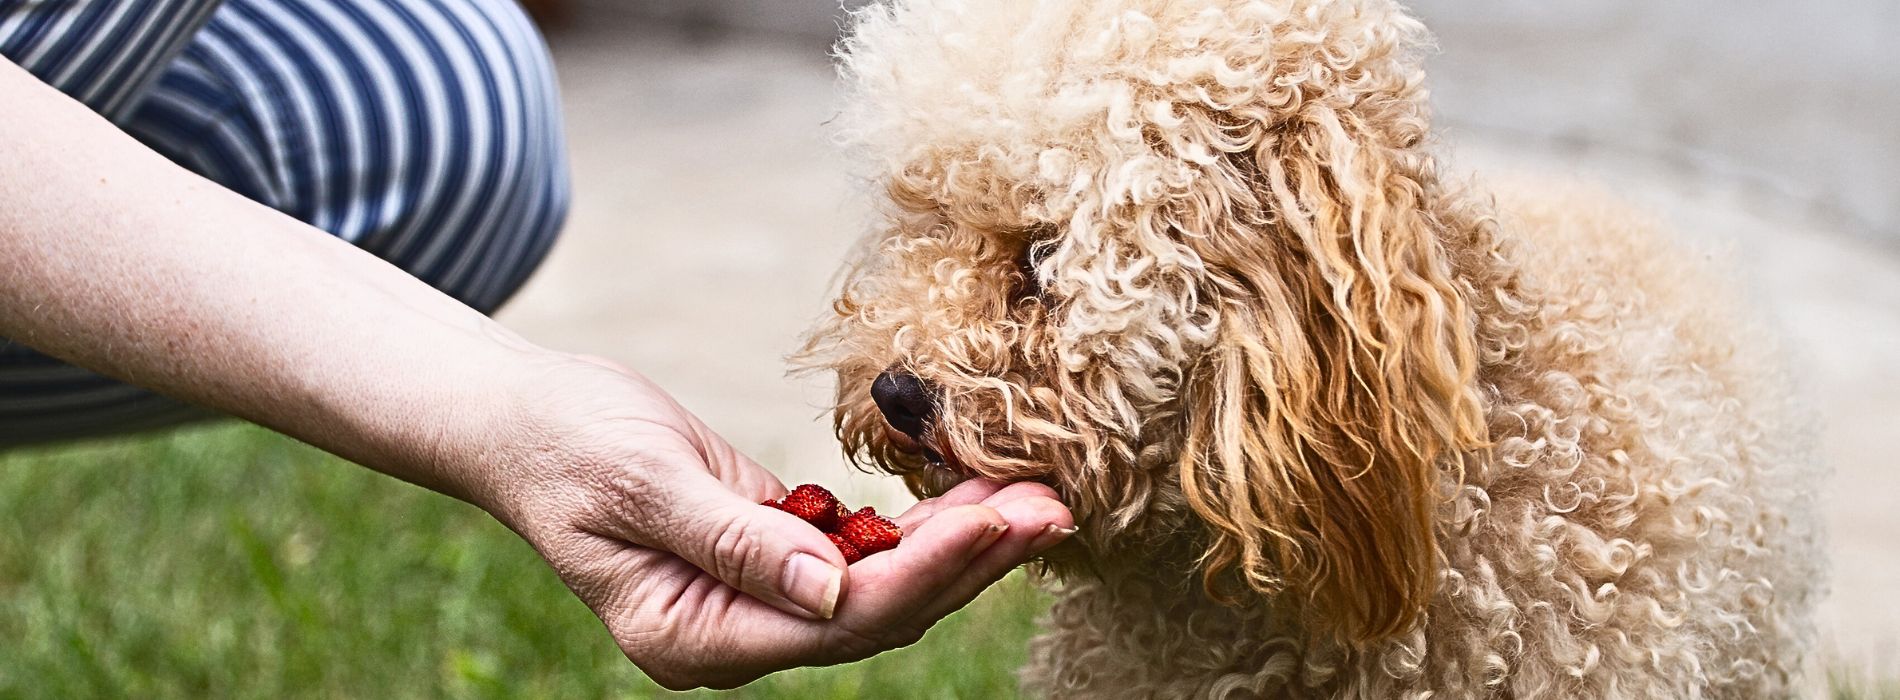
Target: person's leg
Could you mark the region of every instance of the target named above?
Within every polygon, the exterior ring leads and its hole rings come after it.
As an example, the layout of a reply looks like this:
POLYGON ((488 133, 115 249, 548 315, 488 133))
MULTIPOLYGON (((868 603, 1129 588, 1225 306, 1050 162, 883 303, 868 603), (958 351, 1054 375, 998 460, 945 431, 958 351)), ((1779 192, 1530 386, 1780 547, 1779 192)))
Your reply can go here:
MULTIPOLYGON (((367 249, 481 311, 492 311, 517 289, 546 253, 565 216, 568 184, 558 102, 551 66, 540 37, 511 0, 228 0, 144 94, 124 125, 131 134, 187 168, 367 249)), ((163 424, 187 413, 143 392, 0 345, 0 446, 163 424), (29 376, 42 388, 29 395, 29 376)))
POLYGON ((558 96, 548 55, 537 32, 513 0, 229 0, 162 78, 128 125, 128 131, 179 163, 375 253, 477 309, 490 312, 504 302, 543 257, 564 217, 568 184, 558 96))
POLYGON ((0 55, 117 123, 134 108, 143 89, 188 41, 219 5, 221 0, 0 0, 0 55))

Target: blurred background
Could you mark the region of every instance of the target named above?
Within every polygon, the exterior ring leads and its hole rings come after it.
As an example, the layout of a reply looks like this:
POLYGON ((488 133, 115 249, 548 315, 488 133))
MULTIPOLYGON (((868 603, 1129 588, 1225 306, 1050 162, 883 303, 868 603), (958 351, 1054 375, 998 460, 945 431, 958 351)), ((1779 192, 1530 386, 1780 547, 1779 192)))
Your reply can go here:
MULTIPOLYGON (((1825 488, 1837 567, 1827 642, 1856 664, 1900 675, 1900 500, 1900 464, 1891 451, 1900 434, 1900 47, 1900 4, 1876 0, 1835 0, 1829 3, 1462 0, 1416 0, 1411 6, 1439 37, 1441 52, 1427 65, 1441 132, 1455 167, 1501 178, 1515 172, 1591 178, 1646 206, 1686 235, 1732 245, 1760 305, 1793 336, 1808 395, 1828 427, 1821 446, 1837 475, 1825 488)), ((865 227, 869 212, 846 161, 826 142, 837 96, 826 52, 843 20, 832 0, 571 0, 568 25, 551 39, 567 92, 579 203, 564 245, 503 318, 541 341, 616 356, 652 374, 754 455, 795 474, 836 479, 836 448, 817 414, 828 387, 784 379, 780 360, 822 305, 839 257, 865 227)))
MULTIPOLYGON (((1835 566, 1821 644, 1839 696, 1900 696, 1900 473, 1890 449, 1900 435, 1900 196, 1900 5, 1882 0, 1835 0, 1829 3, 1464 0, 1418 0, 1413 6, 1441 40, 1429 67, 1440 131, 1454 168, 1502 177, 1572 175, 1605 183, 1693 238, 1732 248, 1760 309, 1788 331, 1809 400, 1826 425, 1821 450, 1836 474, 1821 485, 1835 566)), ((823 311, 841 258, 870 221, 870 202, 826 129, 838 97, 827 52, 843 21, 837 0, 538 0, 564 87, 577 196, 567 232, 544 268, 499 318, 543 345, 609 356, 644 371, 788 483, 819 480, 887 508, 905 500, 892 482, 846 471, 826 421, 827 381, 786 377, 784 358, 823 311)), ((82 663, 72 689, 268 692, 251 674, 266 674, 287 690, 337 694, 396 687, 408 694, 640 695, 650 692, 530 554, 477 513, 372 477, 344 476, 321 456, 248 429, 210 428, 167 438, 5 458, 111 470, 136 461, 171 461, 241 504, 201 524, 209 543, 154 564, 137 554, 190 531, 194 510, 153 511, 156 532, 0 544, 39 549, 41 558, 0 556, 0 606, 16 600, 27 622, 0 622, 0 636, 35 640, 41 655, 0 667, 0 694, 82 663), (187 653, 174 649, 200 619, 230 644, 187 653), (128 626, 148 633, 162 649, 96 648, 95 637, 124 638, 128 626), (197 465, 244 459, 281 465, 275 477, 197 465), (348 550, 376 532, 389 527, 382 554, 348 550), (142 590, 133 601, 90 593, 97 586, 142 590), (219 669, 219 659, 256 658, 254 668, 219 669), (408 660, 387 669, 369 660, 391 655, 408 660), (140 604, 177 608, 159 619, 140 604), (206 567, 230 579, 204 583, 206 567), (444 545, 440 532, 471 533, 444 545)), ((1015 581, 914 648, 848 669, 790 673, 741 692, 753 696, 885 697, 928 690, 939 697, 990 697, 1009 692, 1022 638, 1044 601, 1015 581)), ((3 500, 29 485, 17 469, 0 471, 0 517, 53 528, 75 514, 39 498, 3 500)), ((94 506, 144 514, 147 498, 94 506)))

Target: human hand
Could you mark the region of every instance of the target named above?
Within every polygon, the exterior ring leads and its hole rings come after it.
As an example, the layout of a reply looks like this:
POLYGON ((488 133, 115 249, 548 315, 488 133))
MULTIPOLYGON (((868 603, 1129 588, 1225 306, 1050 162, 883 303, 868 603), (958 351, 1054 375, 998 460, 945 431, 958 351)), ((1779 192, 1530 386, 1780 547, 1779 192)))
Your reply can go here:
POLYGON ((735 687, 780 669, 850 662, 913 643, 936 621, 962 607, 1009 571, 1073 533, 1072 517, 1045 485, 971 481, 896 517, 906 534, 901 546, 849 566, 822 532, 791 515, 758 503, 787 492, 778 478, 742 455, 644 377, 603 363, 569 359, 543 371, 520 403, 527 418, 518 422, 493 472, 465 488, 467 495, 531 542, 576 594, 600 617, 628 658, 666 688, 735 687))
POLYGON ((924 629, 1065 532, 1071 517, 1044 487, 973 484, 901 516, 906 542, 844 570, 843 558, 815 528, 757 502, 785 492, 779 480, 732 449, 654 385, 631 373, 547 352, 396 267, 356 247, 182 169, 17 67, 0 60, 0 122, 1 198, 35 205, 0 207, 0 333, 79 366, 276 429, 370 468, 477 503, 529 540, 603 620, 629 657, 666 686, 735 685, 780 668, 855 660, 917 639, 924 629))

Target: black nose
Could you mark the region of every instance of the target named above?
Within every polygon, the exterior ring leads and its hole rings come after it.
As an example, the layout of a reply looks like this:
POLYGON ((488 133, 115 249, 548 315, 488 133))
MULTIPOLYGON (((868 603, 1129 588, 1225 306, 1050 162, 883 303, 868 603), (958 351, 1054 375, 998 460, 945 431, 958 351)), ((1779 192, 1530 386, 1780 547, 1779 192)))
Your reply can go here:
POLYGON ((886 370, 877 377, 871 388, 872 397, 887 421, 892 427, 915 440, 922 440, 935 413, 936 401, 932 391, 926 383, 910 373, 899 370, 886 370))

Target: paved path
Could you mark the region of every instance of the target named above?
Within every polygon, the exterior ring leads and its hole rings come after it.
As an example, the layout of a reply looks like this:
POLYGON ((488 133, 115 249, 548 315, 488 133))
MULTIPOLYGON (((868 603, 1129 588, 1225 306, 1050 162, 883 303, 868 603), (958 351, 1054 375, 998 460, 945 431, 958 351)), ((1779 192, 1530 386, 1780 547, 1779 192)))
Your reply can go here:
MULTIPOLYGON (((903 500, 892 480, 848 475, 822 416, 826 381, 787 379, 783 361, 810 320, 822 313, 837 264, 870 217, 844 162, 825 140, 834 89, 823 53, 810 43, 693 44, 596 26, 562 37, 556 47, 569 111, 578 198, 567 237, 528 289, 501 315, 507 323, 544 344, 614 357, 648 373, 751 455, 794 480, 822 480, 889 507, 903 500)), ((1463 165, 1582 173, 1648 204, 1691 236, 1732 243, 1764 306, 1788 328, 1807 360, 1809 387, 1828 426, 1826 453, 1839 475, 1825 488, 1837 570, 1828 643, 1837 659, 1900 673, 1900 518, 1900 474, 1890 448, 1900 434, 1900 257, 1868 235, 1842 235, 1843 221, 1829 205, 1804 205, 1799 192, 1763 191, 1759 182, 1646 149, 1604 148, 1595 139, 1555 138, 1547 130, 1491 128, 1513 112, 1471 116, 1449 115, 1449 140, 1463 165)), ((1471 106, 1502 98, 1457 95, 1447 95, 1471 106)))
MULTIPOLYGON (((797 348, 801 332, 826 309, 831 280, 846 252, 870 217, 822 123, 829 117, 834 85, 822 52, 808 47, 691 45, 649 35, 581 32, 562 37, 556 51, 568 114, 577 197, 568 230, 544 267, 500 317, 529 337, 560 348, 602 354, 638 368, 665 386, 748 454, 794 479, 843 484, 843 462, 823 412, 830 386, 823 377, 800 382, 786 377, 786 356, 797 348)), ((860 496, 897 504, 901 490, 888 480, 863 477, 850 483, 860 496)))
POLYGON ((1587 2, 1526 2, 1522 0, 1412 0, 1410 4, 1439 37, 1441 52, 1430 63, 1436 100, 1450 125, 1481 133, 1516 133, 1547 141, 1634 153, 1757 186, 1759 195, 1803 207, 1848 234, 1900 248, 1900 43, 1892 39, 1900 24, 1900 4, 1885 0, 1829 0, 1823 3, 1733 2, 1726 0, 1591 0, 1587 2))

